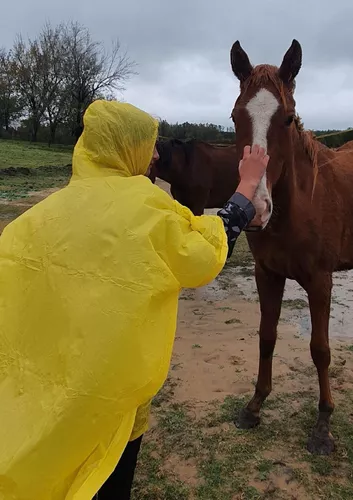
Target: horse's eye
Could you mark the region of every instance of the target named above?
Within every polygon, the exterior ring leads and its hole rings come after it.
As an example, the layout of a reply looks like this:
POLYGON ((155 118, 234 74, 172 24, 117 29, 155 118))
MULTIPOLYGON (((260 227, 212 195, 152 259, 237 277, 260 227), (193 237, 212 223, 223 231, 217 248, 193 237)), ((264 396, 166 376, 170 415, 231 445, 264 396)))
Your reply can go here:
POLYGON ((290 115, 286 118, 285 123, 285 124, 287 127, 291 125, 294 119, 294 115, 290 115))

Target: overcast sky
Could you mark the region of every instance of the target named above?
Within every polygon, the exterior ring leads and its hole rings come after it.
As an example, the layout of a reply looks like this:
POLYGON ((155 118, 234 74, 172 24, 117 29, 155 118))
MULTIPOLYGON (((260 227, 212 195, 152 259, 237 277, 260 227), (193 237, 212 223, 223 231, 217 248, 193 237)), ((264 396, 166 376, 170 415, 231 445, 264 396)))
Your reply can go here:
POLYGON ((53 24, 74 19, 87 26, 97 40, 103 40, 107 45, 117 36, 130 55, 138 64, 138 74, 128 84, 124 99, 169 122, 211 122, 228 126, 232 126, 229 116, 239 88, 238 82, 232 74, 229 62, 230 47, 238 38, 253 64, 268 63, 279 65, 293 38, 301 43, 303 51, 303 67, 297 79, 296 99, 298 112, 302 117, 306 127, 315 129, 346 128, 353 125, 353 0, 293 0, 289 2, 282 0, 221 0, 218 7, 212 0, 59 0, 19 0, 7 3, 0 20, 0 46, 10 47, 15 36, 19 32, 26 36, 34 36, 47 19, 53 24))

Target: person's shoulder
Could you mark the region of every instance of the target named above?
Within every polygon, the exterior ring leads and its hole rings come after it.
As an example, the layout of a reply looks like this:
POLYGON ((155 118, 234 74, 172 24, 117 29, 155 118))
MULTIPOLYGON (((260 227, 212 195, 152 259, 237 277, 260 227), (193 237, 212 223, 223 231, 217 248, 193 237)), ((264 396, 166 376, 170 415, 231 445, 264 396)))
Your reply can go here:
POLYGON ((162 208, 174 213, 183 218, 188 220, 192 219, 193 215, 190 209, 180 203, 176 200, 164 189, 156 184, 153 184, 147 177, 140 179, 141 183, 140 185, 143 190, 145 194, 146 198, 145 200, 146 204, 153 204, 159 208, 162 208))
POLYGON ((151 204, 157 206, 161 208, 165 208, 175 210, 174 204, 174 200, 169 193, 157 185, 152 183, 147 177, 139 176, 132 179, 131 183, 132 187, 142 195, 144 199, 146 204, 151 204))
MULTIPOLYGON (((108 201, 111 203, 121 205, 129 205, 132 203, 137 209, 137 206, 149 206, 152 208, 177 212, 176 203, 169 193, 157 185, 152 183, 149 178, 144 176, 124 177, 112 176, 99 179, 91 179, 84 181, 79 181, 76 187, 88 193, 90 191, 91 195, 89 197, 94 199, 96 204, 100 200, 104 203, 108 201)), ((75 187, 73 182, 70 187, 75 187)))

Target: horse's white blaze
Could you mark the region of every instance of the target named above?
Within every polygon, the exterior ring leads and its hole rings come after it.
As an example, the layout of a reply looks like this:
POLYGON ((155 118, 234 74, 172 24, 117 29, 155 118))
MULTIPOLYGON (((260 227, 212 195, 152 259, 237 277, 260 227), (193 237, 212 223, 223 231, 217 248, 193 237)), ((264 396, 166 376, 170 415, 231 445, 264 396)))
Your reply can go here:
MULTIPOLYGON (((272 93, 265 89, 261 89, 248 103, 246 107, 252 123, 252 145, 256 144, 262 147, 267 151, 267 136, 272 118, 279 106, 279 103, 272 93)), ((254 206, 264 228, 271 217, 272 209, 269 210, 269 206, 268 201, 272 203, 271 196, 268 190, 266 175, 264 175, 257 190, 254 200, 254 206)))
POLYGON ((251 143, 259 145, 267 150, 267 134, 272 118, 279 106, 278 101, 272 93, 265 89, 261 89, 248 103, 246 107, 252 122, 253 139, 251 143))

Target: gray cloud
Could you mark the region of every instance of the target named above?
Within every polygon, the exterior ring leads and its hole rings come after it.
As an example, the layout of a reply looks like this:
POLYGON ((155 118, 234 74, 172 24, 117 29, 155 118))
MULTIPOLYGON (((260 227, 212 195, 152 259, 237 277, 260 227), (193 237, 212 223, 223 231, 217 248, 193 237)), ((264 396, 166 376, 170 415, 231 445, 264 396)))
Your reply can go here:
POLYGON ((351 21, 353 17, 353 3, 349 0, 340 0, 339 5, 327 0, 299 0, 290 3, 279 0, 248 0, 242 3, 231 0, 225 0, 219 5, 210 0, 181 0, 173 3, 162 0, 151 0, 147 2, 136 0, 124 1, 104 0, 89 3, 85 0, 64 0, 53 5, 43 0, 19 0, 12 4, 7 4, 6 15, 1 21, 0 45, 10 46, 17 31, 33 37, 47 19, 54 23, 67 20, 77 20, 89 27, 95 37, 109 44, 110 40, 118 36, 132 58, 137 61, 139 74, 129 84, 124 98, 154 114, 172 121, 208 121, 230 126, 229 114, 238 93, 238 84, 230 70, 229 53, 232 43, 238 38, 254 64, 266 62, 279 65, 293 38, 299 39, 303 49, 303 68, 297 79, 297 108, 309 128, 341 128, 353 126, 353 61, 351 21))

